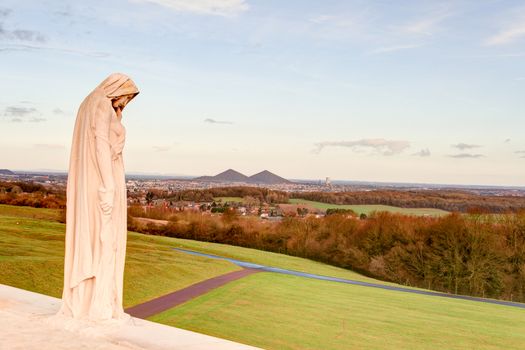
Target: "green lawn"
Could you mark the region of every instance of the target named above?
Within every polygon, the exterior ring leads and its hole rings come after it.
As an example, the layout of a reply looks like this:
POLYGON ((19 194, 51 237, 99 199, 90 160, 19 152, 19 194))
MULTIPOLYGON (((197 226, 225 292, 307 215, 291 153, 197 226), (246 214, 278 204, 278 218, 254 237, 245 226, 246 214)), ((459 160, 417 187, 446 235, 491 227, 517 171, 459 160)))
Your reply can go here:
POLYGON ((214 201, 218 202, 221 201, 222 203, 233 202, 237 203, 241 203, 243 202, 243 198, 239 197, 213 197, 214 201))
MULTIPOLYGON (((10 215, 23 213, 27 217, 32 211, 36 215, 43 210, 25 207, 9 208, 1 207, 0 212, 0 283, 57 297, 61 296, 63 280, 63 261, 65 225, 57 222, 29 218, 21 216, 15 217, 10 215)), ((124 287, 124 306, 131 306, 180 289, 209 278, 240 269, 236 265, 222 261, 213 261, 174 251, 171 247, 173 243, 153 236, 149 236, 129 232, 128 239, 124 287)))
MULTIPOLYGON (((338 349, 523 349, 525 342, 525 313, 523 309, 489 304, 397 292, 270 273, 259 273, 233 282, 175 308, 154 316, 150 320, 269 349, 338 349)), ((174 246, 278 267, 345 278, 383 283, 347 270, 295 257, 226 245, 129 233, 125 275, 124 304, 130 306, 175 291, 200 281, 238 269, 234 264, 173 251, 174 246)), ((1 206, 0 214, 0 283, 59 297, 62 287, 64 224, 57 223, 53 213, 39 209, 1 206)))
MULTIPOLYGON (((306 259, 252 249, 227 245, 166 237, 152 236, 129 232, 128 236, 127 257, 125 271, 124 301, 127 307, 187 286, 210 277, 238 269, 235 265, 217 260, 192 256, 188 254, 174 251, 170 248, 175 247, 203 252, 250 262, 293 270, 349 279, 386 284, 391 284, 361 275, 352 271, 306 259)), ((6 269, 7 273, 0 275, 0 282, 36 292, 59 297, 62 289, 64 237, 65 225, 47 220, 29 219, 34 216, 53 215, 48 210, 25 207, 2 206, 0 210, 0 268, 6 269), (43 269, 47 269, 47 275, 43 275, 38 272, 43 269)))
POLYGON ((449 212, 440 209, 430 208, 404 208, 385 205, 343 205, 331 204, 301 199, 290 199, 289 202, 293 204, 307 204, 320 210, 335 209, 351 209, 359 215, 363 213, 368 215, 375 211, 384 211, 409 215, 417 215, 421 216, 425 215, 434 216, 439 216, 448 214, 449 212))
POLYGON ((37 219, 56 221, 60 220, 62 214, 62 210, 58 209, 36 208, 21 206, 14 206, 10 205, 0 204, 0 215, 5 216, 21 217, 37 219))
POLYGON ((243 261, 280 268, 316 274, 368 282, 394 285, 394 284, 374 279, 346 269, 302 258, 292 256, 253 249, 222 244, 170 238, 166 237, 162 238, 158 237, 171 243, 175 247, 202 252, 243 261))
POLYGON ((232 340, 272 350, 319 349, 328 350, 367 349, 523 349, 525 342, 525 311, 521 309, 496 305, 403 293, 268 273, 259 273, 231 283, 173 309, 154 316, 150 320, 232 340))

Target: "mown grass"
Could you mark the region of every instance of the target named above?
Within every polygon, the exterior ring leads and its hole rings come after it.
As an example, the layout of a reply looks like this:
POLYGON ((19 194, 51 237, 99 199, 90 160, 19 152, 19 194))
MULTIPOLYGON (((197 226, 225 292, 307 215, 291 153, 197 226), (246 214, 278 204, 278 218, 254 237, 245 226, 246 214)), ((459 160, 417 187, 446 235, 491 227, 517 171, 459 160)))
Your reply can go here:
MULTIPOLYGON (((188 254, 174 251, 173 246, 260 264, 316 274, 376 283, 391 284, 367 277, 349 270, 301 258, 230 245, 156 236, 152 236, 129 232, 128 237, 124 287, 124 302, 127 307, 179 289, 208 278, 238 269, 238 267, 227 262, 192 256, 188 254)), ((0 283, 8 284, 17 287, 57 297, 61 296, 63 277, 63 258, 65 225, 53 221, 29 219, 29 217, 46 214, 48 210, 25 207, 4 206, 0 211, 0 269, 6 272, 0 275, 0 283), (21 216, 5 216, 4 213, 21 216)))
POLYGON ((345 205, 331 204, 301 199, 289 199, 290 203, 295 204, 307 204, 311 206, 324 211, 328 209, 351 209, 359 215, 362 214, 370 215, 373 211, 384 211, 401 214, 422 216, 426 215, 431 216, 440 216, 449 214, 449 212, 440 209, 430 208, 404 208, 385 205, 345 205))
MULTIPOLYGON (((63 279, 63 262, 65 225, 61 223, 24 217, 5 216, 5 212, 12 215, 19 209, 7 210, 0 208, 0 283, 61 298, 63 279)), ((171 249, 172 243, 154 237, 130 232, 128 238, 124 286, 124 306, 131 306, 180 289, 209 278, 240 269, 233 264, 223 261, 212 262, 208 259, 200 258, 177 252, 171 249)), ((24 208, 23 214, 31 213, 31 209, 37 213, 43 209, 24 208)))
MULTIPOLYGON (((175 308, 154 316, 150 320, 269 349, 322 349, 333 350, 356 349, 522 349, 525 341, 524 309, 467 301, 418 295, 270 273, 259 273, 233 282, 175 308)), ((173 251, 172 247, 180 247, 267 265, 332 276, 378 282, 350 271, 300 258, 226 245, 129 233, 125 277, 124 304, 130 306, 179 289, 208 278, 239 268, 229 263, 173 251)), ((62 287, 64 224, 30 217, 43 209, 26 208, 14 216, 19 208, 0 209, 0 283, 59 297, 62 287)))
POLYGON ((22 206, 14 206, 10 205, 0 204, 0 215, 6 216, 21 217, 37 219, 53 221, 59 221, 62 217, 62 209, 57 209, 37 208, 22 206))
MULTIPOLYGON (((401 214, 422 216, 426 215, 431 216, 440 216, 450 214, 447 211, 434 208, 404 208, 386 205, 344 205, 332 204, 302 199, 290 199, 288 203, 295 204, 307 204, 320 210, 326 211, 328 209, 351 209, 359 215, 363 213, 369 215, 375 211, 384 211, 401 214)), ((244 198, 238 197, 215 197, 214 200, 217 201, 221 200, 224 203, 231 202, 242 203, 244 198)))
POLYGON ((222 203, 233 202, 237 203, 241 203, 245 200, 241 197, 214 197, 214 201, 218 202, 221 201, 222 203))
POLYGON ((525 342, 525 326, 523 309, 466 301, 417 295, 269 273, 259 273, 231 283, 173 309, 154 316, 150 320, 272 350, 321 349, 326 350, 371 349, 523 349, 525 342))
POLYGON ((355 280, 383 284, 393 284, 368 277, 350 270, 302 258, 254 249, 215 243, 204 242, 182 239, 177 239, 165 237, 163 239, 171 243, 174 247, 197 251, 210 254, 234 259, 258 264, 291 270, 321 275, 355 280))

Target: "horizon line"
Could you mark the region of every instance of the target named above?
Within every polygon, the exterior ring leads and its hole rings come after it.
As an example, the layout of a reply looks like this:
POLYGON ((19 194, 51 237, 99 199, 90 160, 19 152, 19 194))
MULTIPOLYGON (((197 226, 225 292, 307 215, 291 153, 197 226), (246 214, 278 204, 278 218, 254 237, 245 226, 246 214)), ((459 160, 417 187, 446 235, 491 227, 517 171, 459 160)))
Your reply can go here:
MULTIPOLYGON (((478 187, 489 188, 524 189, 525 189, 525 184, 518 185, 498 184, 471 184, 451 183, 413 182, 385 181, 357 180, 337 179, 331 178, 331 182, 351 182, 359 184, 372 184, 411 185, 416 185, 420 186, 429 185, 447 187, 469 187, 474 188, 478 187)), ((125 171, 126 176, 140 175, 149 176, 158 176, 190 179, 211 175, 188 175, 184 174, 162 173, 135 171, 125 171)), ((36 169, 32 170, 26 169, 12 169, 4 168, 4 169, 22 173, 25 172, 35 173, 42 172, 67 174, 69 172, 65 170, 47 169, 36 169)), ((315 179, 299 178, 284 178, 290 181, 295 180, 305 182, 317 182, 324 180, 321 178, 315 179)), ((232 168, 229 168, 223 171, 232 170, 236 170, 232 168)))

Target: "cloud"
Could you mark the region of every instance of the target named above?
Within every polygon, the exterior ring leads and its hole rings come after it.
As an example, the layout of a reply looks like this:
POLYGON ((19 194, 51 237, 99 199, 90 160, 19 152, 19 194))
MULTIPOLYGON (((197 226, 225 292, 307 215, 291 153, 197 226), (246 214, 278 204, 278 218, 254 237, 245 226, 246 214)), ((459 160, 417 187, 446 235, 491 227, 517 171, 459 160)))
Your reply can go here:
POLYGON ((228 124, 230 125, 234 123, 230 121, 226 121, 216 120, 211 118, 207 118, 203 121, 206 123, 215 124, 228 124))
POLYGON ((351 41, 352 42, 373 43, 377 46, 390 44, 385 44, 384 37, 382 30, 383 23, 378 23, 380 16, 374 5, 369 5, 363 6, 359 4, 350 4, 349 1, 345 9, 333 9, 328 12, 324 12, 314 11, 298 17, 297 22, 290 18, 286 18, 282 17, 274 21, 277 23, 278 28, 272 25, 274 34, 280 36, 284 33, 288 34, 305 36, 310 39, 326 41, 334 41, 339 43, 351 41))
POLYGON ((11 9, 4 8, 0 8, 0 18, 5 17, 6 17, 11 13, 11 9))
POLYGON ((74 15, 68 10, 58 10, 54 12, 55 15, 63 17, 71 17, 74 15))
MULTIPOLYGON (((10 40, 22 41, 27 42, 45 42, 46 40, 45 36, 41 33, 37 31, 25 29, 20 29, 10 30, 4 29, 4 23, 0 21, 0 39, 2 38, 10 40)), ((12 10, 6 9, 0 9, 0 18, 4 18, 8 17, 12 10)))
POLYGON ((156 152, 166 152, 170 150, 171 148, 171 146, 153 146, 153 148, 155 151, 156 152))
POLYGON ((10 122, 20 122, 24 121, 33 122, 42 122, 47 120, 41 117, 41 113, 37 109, 33 107, 11 106, 7 106, 4 110, 3 116, 11 118, 10 122))
POLYGON ((501 32, 498 34, 491 37, 486 40, 485 44, 489 46, 506 44, 516 40, 520 38, 525 37, 525 23, 521 23, 521 24, 514 27, 508 30, 501 32))
POLYGON ((17 40, 23 41, 36 42, 45 42, 46 40, 45 36, 39 32, 30 30, 23 30, 17 29, 19 30, 14 30, 9 33, 8 35, 17 40))
POLYGON ((481 145, 471 144, 461 143, 457 143, 459 144, 455 144, 451 145, 451 146, 460 150, 470 149, 483 147, 481 145))
POLYGON ((489 37, 485 40, 484 44, 488 46, 492 46, 508 44, 520 39, 525 38, 525 8, 521 8, 512 15, 509 15, 512 19, 502 26, 502 28, 495 34, 489 37))
POLYGON ((412 154, 413 156, 428 157, 432 154, 431 153, 429 149, 427 147, 426 149, 422 149, 418 152, 412 154))
POLYGON ((479 154, 472 154, 466 153, 463 153, 459 154, 449 155, 449 157, 454 158, 478 158, 485 157, 485 155, 479 154))
POLYGON ((34 123, 42 122, 46 121, 46 118, 36 117, 34 117, 30 119, 27 121, 34 123))
POLYGON ((314 144, 316 148, 312 151, 315 153, 320 153, 324 148, 329 147, 344 147, 352 149, 354 151, 358 151, 364 149, 369 149, 383 155, 388 156, 400 153, 411 146, 408 141, 398 140, 374 139, 360 139, 362 140, 348 141, 322 142, 314 144))
POLYGON ((328 22, 331 22, 338 17, 334 16, 334 15, 321 14, 323 15, 318 15, 313 17, 309 19, 309 21, 316 24, 320 24, 328 22))
POLYGON ((79 49, 44 46, 38 46, 22 44, 16 44, 18 45, 13 45, 5 47, 0 47, 0 52, 21 51, 34 51, 41 50, 57 52, 69 54, 79 55, 88 57, 101 58, 105 58, 110 56, 110 54, 106 52, 88 51, 83 50, 79 49))
MULTIPOLYGON (((371 54, 385 54, 405 50, 409 50, 418 48, 424 46, 429 39, 429 37, 442 30, 441 25, 446 19, 454 15, 447 5, 443 5, 439 4, 438 7, 432 6, 435 8, 424 10, 424 13, 419 13, 418 17, 408 20, 401 24, 393 25, 389 25, 384 29, 380 39, 383 45, 369 52, 371 54)), ((379 26, 384 25, 378 23, 379 26)))
POLYGON ((65 146, 60 144, 34 144, 33 146, 36 148, 51 150, 61 150, 65 149, 65 146))
POLYGON ((408 44, 406 45, 400 45, 384 47, 381 47, 371 51, 370 53, 373 54, 389 53, 398 51, 417 48, 423 46, 419 44, 408 44))
POLYGON ((329 26, 348 30, 360 28, 364 23, 364 19, 366 18, 366 14, 368 14, 368 10, 362 10, 360 11, 356 9, 350 13, 340 14, 340 13, 335 15, 331 14, 325 14, 317 15, 308 19, 308 21, 314 24, 319 25, 329 25, 329 26))
POLYGON ((13 106, 9 106, 5 108, 4 112, 4 116, 19 117, 25 117, 37 113, 36 109, 32 107, 23 107, 13 106))
POLYGON ((510 140, 512 139, 508 138, 506 139, 505 139, 504 143, 509 143, 512 141, 510 140))
POLYGON ((248 10, 249 7, 245 0, 133 0, 137 2, 144 2, 153 3, 167 8, 177 12, 185 12, 203 15, 234 16, 248 10))
POLYGON ((519 151, 515 151, 514 153, 519 154, 525 154, 525 150, 517 150, 519 151))
POLYGON ((438 25, 453 14, 452 12, 446 9, 439 9, 427 16, 407 23, 401 26, 396 27, 398 28, 396 29, 402 33, 416 35, 424 35, 428 36, 433 35, 436 30, 438 29, 438 25))
POLYGON ((65 115, 66 113, 66 112, 59 108, 55 108, 52 112, 54 113, 52 114, 59 115, 65 115))
MULTIPOLYGON (((525 52, 510 52, 506 53, 496 53, 484 54, 464 55, 457 56, 455 57, 466 58, 516 58, 525 57, 525 52)), ((516 81, 521 81, 520 80, 519 76, 516 80, 515 78, 516 81)))

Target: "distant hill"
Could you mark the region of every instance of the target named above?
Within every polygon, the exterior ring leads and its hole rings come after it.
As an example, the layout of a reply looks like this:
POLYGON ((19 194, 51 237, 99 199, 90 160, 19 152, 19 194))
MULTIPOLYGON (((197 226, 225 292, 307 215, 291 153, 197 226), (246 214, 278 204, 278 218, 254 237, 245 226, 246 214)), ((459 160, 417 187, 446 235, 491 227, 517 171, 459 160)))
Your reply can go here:
POLYGON ((214 176, 204 176, 196 178, 194 179, 197 180, 203 181, 226 182, 249 182, 249 178, 245 175, 232 169, 228 169, 228 170, 214 176))
POLYGON ((266 170, 262 171, 249 177, 249 182, 255 183, 266 184, 279 184, 292 183, 292 182, 266 170))
POLYGON ((199 181, 222 182, 238 182, 260 184, 279 184, 292 183, 292 182, 266 170, 253 175, 249 177, 233 169, 229 169, 219 174, 214 176, 203 176, 193 179, 199 181))
POLYGON ((15 173, 8 169, 0 169, 0 175, 15 175, 15 173))

